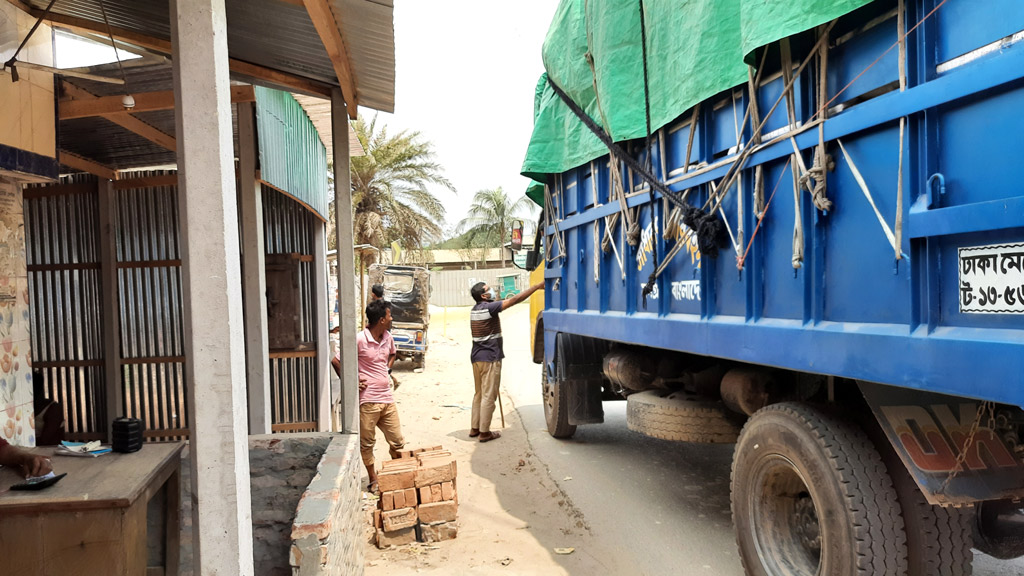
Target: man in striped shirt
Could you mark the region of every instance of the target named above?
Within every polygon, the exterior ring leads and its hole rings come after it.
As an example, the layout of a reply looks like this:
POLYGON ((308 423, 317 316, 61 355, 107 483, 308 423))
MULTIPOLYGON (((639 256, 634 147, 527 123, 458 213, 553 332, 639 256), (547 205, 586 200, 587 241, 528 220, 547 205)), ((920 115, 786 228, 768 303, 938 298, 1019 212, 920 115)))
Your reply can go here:
POLYGON ((537 290, 543 288, 543 282, 538 283, 518 294, 504 300, 496 300, 497 293, 484 282, 480 282, 471 287, 471 295, 476 303, 471 312, 471 330, 473 342, 471 357, 475 382, 475 393, 472 404, 470 437, 479 437, 479 442, 487 442, 500 437, 500 433, 489 431, 500 383, 501 361, 504 356, 503 352, 501 328, 499 314, 504 310, 526 300, 537 290))

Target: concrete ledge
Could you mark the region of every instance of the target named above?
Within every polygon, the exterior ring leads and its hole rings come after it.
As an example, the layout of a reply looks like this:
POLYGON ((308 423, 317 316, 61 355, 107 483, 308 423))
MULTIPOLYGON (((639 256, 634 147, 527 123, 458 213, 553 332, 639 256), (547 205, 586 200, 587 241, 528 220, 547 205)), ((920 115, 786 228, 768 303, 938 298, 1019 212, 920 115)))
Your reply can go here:
POLYGON ((360 480, 362 470, 358 434, 332 435, 332 440, 321 458, 315 475, 299 501, 291 531, 291 546, 289 558, 295 576, 319 575, 358 575, 363 573, 363 544, 361 536, 364 527, 361 509, 361 491, 360 480))

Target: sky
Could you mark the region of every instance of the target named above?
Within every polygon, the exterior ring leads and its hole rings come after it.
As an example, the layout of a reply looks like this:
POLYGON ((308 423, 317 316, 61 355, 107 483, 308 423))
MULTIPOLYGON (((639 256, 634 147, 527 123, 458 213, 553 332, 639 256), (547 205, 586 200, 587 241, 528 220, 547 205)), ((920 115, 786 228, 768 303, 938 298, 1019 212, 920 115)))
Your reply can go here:
MULTIPOLYGON (((432 190, 447 208, 447 230, 452 230, 465 215, 475 191, 501 186, 513 201, 524 195, 529 180, 519 175, 532 130, 534 88, 542 71, 541 46, 559 1, 555 0, 395 0, 396 103, 394 114, 379 113, 378 122, 387 123, 389 131, 414 130, 433 143, 438 162, 457 191, 455 195, 441 187, 432 190)), ((372 115, 374 111, 361 108, 360 114, 372 115)))

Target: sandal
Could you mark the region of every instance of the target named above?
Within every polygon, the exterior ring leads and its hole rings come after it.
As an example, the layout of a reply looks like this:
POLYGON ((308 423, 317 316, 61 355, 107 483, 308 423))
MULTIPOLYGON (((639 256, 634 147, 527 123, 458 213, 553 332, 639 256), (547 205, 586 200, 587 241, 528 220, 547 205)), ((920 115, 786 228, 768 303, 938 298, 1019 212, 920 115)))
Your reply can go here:
POLYGON ((372 494, 377 494, 378 492, 378 481, 374 481, 369 484, 366 491, 372 494))
POLYGON ((472 428, 471 429, 468 436, 472 438, 480 435, 480 431, 478 429, 472 428))
POLYGON ((500 433, 496 431, 490 432, 481 434, 479 438, 479 442, 483 443, 484 442, 488 442, 492 440, 497 439, 501 437, 500 433))

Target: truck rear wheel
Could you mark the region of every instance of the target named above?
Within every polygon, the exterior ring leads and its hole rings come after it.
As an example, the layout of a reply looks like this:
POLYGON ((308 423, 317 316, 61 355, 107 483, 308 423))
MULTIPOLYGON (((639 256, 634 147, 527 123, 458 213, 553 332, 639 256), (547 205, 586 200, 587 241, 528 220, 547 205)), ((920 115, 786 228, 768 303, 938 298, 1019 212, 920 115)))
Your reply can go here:
POLYGON ((548 377, 546 370, 542 369, 542 389, 544 404, 544 411, 548 431, 551 436, 563 439, 572 437, 578 426, 569 424, 568 415, 568 400, 566 387, 548 377))
POLYGON ((758 410, 745 425, 736 446, 731 477, 731 495, 733 519, 742 563, 748 575, 781 576, 904 574, 907 568, 906 536, 896 493, 883 461, 864 432, 848 422, 803 404, 781 403, 758 410))
POLYGON ((630 394, 627 398, 627 425, 629 429, 655 438, 673 441, 711 443, 730 443, 735 442, 740 430, 737 418, 728 411, 722 402, 710 400, 681 391, 668 392, 662 391, 646 391, 630 394))
POLYGON ((904 521, 907 538, 908 562, 907 576, 968 576, 972 574, 973 553, 972 522, 975 516, 971 510, 948 507, 934 506, 929 503, 884 435, 874 441, 892 479, 904 521))

